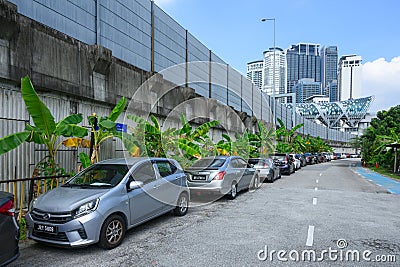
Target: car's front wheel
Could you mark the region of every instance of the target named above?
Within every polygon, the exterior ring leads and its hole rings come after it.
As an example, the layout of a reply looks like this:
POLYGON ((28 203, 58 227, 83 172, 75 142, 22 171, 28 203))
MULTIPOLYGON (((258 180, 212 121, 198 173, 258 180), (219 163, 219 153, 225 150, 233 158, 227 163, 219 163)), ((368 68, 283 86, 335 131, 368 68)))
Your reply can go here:
POLYGON ((100 234, 99 246, 105 249, 112 249, 120 245, 125 236, 126 228, 125 222, 123 218, 119 215, 115 214, 107 218, 105 222, 103 223, 100 234))
POLYGON ((183 193, 179 196, 178 200, 177 205, 173 211, 175 216, 182 216, 186 215, 187 211, 188 211, 188 207, 189 203, 188 195, 184 193, 183 193))

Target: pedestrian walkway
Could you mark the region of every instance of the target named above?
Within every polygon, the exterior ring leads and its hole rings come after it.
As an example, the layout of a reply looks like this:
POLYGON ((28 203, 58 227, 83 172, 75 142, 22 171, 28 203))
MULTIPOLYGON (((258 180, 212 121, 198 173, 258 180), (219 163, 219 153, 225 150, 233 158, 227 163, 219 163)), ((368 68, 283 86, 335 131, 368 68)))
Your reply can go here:
POLYGON ((362 176, 368 180, 389 191, 390 193, 395 194, 400 194, 400 182, 394 180, 390 178, 384 176, 378 173, 376 173, 366 168, 358 167, 357 168, 357 172, 362 176))

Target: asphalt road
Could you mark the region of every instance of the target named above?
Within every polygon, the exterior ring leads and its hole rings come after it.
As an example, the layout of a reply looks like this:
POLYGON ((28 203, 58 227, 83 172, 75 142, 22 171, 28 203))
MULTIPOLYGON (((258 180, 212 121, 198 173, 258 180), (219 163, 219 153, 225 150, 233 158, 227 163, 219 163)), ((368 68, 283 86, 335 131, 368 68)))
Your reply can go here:
POLYGON ((355 163, 360 159, 349 159, 308 166, 289 176, 285 176, 271 184, 266 182, 258 191, 241 193, 234 201, 224 199, 205 205, 198 205, 205 201, 197 198, 186 216, 178 217, 167 214, 129 231, 123 243, 116 249, 107 251, 94 246, 78 249, 55 248, 29 241, 21 244, 21 256, 10 266, 379 266, 399 266, 400 258, 400 196, 390 193, 381 187, 357 174, 355 163), (376 260, 386 260, 385 264, 376 260))

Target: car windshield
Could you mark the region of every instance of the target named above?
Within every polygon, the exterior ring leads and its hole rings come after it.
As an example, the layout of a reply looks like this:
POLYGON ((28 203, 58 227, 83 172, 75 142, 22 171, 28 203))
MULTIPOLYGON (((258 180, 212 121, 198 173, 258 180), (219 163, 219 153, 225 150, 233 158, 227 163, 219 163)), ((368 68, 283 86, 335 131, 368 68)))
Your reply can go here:
POLYGON ((125 176, 129 170, 128 165, 118 164, 97 164, 90 167, 79 173, 65 184, 63 185, 66 187, 72 187, 72 186, 93 188, 97 188, 101 187, 106 188, 110 188, 115 186, 120 183, 125 176))
POLYGON ((218 168, 224 165, 225 161, 225 159, 217 158, 203 158, 205 159, 201 159, 194 163, 191 167, 196 168, 218 168))

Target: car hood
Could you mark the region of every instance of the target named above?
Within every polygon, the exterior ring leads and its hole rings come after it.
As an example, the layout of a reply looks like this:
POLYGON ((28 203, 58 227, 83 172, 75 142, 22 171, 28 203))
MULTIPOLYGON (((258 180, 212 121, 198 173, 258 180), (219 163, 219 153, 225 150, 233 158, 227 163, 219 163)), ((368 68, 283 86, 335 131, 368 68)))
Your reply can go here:
POLYGON ((35 203, 34 208, 39 209, 43 211, 54 212, 68 212, 74 209, 87 202, 97 198, 103 195, 111 189, 85 189, 77 188, 59 187, 52 190, 41 196, 37 199, 35 203))

